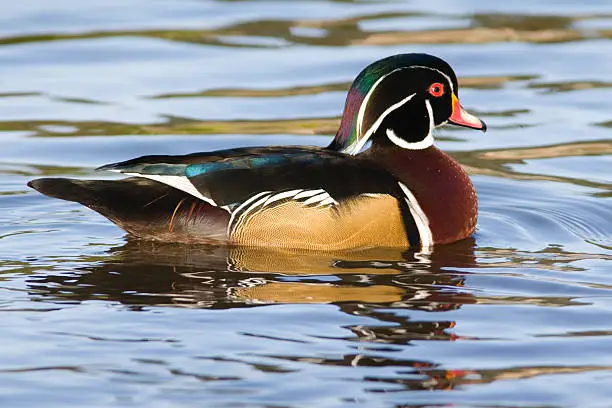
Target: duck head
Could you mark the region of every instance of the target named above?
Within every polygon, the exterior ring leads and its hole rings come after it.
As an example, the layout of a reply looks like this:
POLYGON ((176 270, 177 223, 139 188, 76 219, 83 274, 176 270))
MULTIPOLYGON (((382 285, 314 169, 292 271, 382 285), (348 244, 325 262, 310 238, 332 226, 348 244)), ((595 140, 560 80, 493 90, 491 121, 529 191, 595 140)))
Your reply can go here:
POLYGON ((440 58, 431 55, 413 53, 392 56, 375 62, 364 69, 357 77, 349 90, 339 131, 329 148, 349 154, 357 154, 368 141, 377 144, 391 144, 401 148, 414 150, 425 149, 433 145, 433 129, 447 123, 486 131, 485 123, 463 109, 458 98, 458 84, 456 76, 450 65, 440 58))

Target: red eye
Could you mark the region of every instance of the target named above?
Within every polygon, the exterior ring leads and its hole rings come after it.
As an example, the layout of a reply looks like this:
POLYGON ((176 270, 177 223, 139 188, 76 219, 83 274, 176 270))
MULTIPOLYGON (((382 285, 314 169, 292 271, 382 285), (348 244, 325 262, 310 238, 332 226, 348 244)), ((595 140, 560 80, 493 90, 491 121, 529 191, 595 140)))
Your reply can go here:
POLYGON ((444 85, 441 83, 433 83, 429 88, 429 92, 432 96, 437 97, 441 97, 444 93, 444 85))

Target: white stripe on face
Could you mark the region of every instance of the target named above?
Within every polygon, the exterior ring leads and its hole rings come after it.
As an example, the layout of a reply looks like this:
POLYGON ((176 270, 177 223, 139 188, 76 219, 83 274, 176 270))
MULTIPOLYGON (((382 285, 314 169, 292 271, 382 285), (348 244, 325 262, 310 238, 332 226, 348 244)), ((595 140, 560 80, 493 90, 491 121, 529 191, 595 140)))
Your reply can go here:
POLYGON ((386 117, 390 114, 397 109, 401 107, 413 98, 416 94, 415 92, 407 97, 392 105, 383 112, 368 130, 364 136, 352 147, 349 147, 350 150, 345 150, 345 153, 352 154, 358 153, 368 140, 378 129, 386 117))
POLYGON ((450 76, 443 72, 435 68, 424 66, 414 66, 410 68, 423 68, 431 70, 436 72, 445 77, 449 85, 451 92, 454 92, 454 87, 453 82, 450 77, 450 76))
POLYGON ((384 75, 375 82, 370 89, 361 104, 357 118, 356 125, 356 132, 358 138, 362 134, 362 130, 363 120, 368 102, 378 85, 387 77, 397 72, 407 68, 398 68, 384 75))
MULTIPOLYGON (((356 131, 357 139, 353 144, 346 147, 342 152, 353 155, 359 153, 359 152, 375 132, 380 125, 380 118, 390 114, 387 109, 372 126, 362 135, 363 120, 366 112, 367 106, 374 92, 381 82, 389 76, 401 70, 420 68, 428 69, 439 74, 445 78, 451 91, 454 92, 454 84, 450 77, 450 76, 438 69, 426 66, 417 65, 413 66, 398 68, 384 75, 374 83, 366 95, 360 106, 356 122, 356 131)), ((429 140, 429 133, 426 139, 429 140)))
POLYGON ((428 148, 434 144, 434 140, 432 132, 435 126, 432 107, 430 101, 426 99, 425 104, 427 109, 429 120, 429 130, 427 136, 423 139, 417 142, 408 142, 401 138, 396 135, 393 129, 386 129, 386 134, 390 141, 396 145, 405 149, 414 150, 420 150, 428 148))

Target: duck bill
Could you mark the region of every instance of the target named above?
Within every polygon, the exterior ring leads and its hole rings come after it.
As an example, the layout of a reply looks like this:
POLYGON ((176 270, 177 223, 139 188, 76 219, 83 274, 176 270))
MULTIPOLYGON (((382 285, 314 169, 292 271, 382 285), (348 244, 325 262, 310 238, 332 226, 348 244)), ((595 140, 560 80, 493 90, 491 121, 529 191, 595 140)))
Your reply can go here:
POLYGON ((479 119, 475 116, 469 113, 462 108, 458 99, 454 93, 452 95, 452 113, 448 121, 455 125, 481 130, 485 132, 487 128, 485 123, 479 119))

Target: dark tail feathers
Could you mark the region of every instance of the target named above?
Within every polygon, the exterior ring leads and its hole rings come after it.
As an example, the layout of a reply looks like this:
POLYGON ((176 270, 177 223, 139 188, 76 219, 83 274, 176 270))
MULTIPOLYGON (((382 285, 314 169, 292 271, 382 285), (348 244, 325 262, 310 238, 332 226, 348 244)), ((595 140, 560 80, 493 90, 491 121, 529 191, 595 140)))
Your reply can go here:
POLYGON ((188 194, 159 182, 137 177, 132 177, 120 180, 80 180, 61 178, 43 178, 30 181, 28 186, 50 197, 77 202, 101 214, 131 234, 144 239, 177 242, 221 243, 227 241, 226 231, 229 215, 226 211, 202 201, 188 194))

